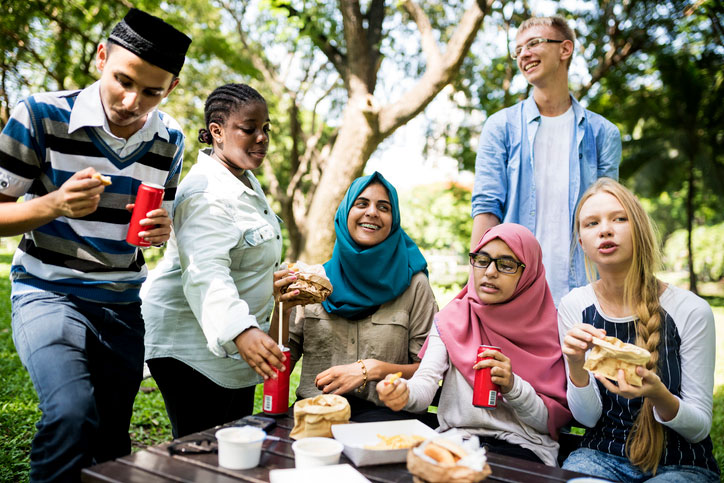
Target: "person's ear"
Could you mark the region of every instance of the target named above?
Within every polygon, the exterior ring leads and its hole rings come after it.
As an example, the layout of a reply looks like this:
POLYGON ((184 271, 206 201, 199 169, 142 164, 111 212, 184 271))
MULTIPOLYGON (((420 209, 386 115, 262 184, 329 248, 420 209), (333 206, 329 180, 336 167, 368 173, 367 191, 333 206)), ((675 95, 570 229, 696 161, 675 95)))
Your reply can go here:
POLYGON ((209 125, 209 133, 211 134, 213 142, 220 145, 223 141, 223 126, 222 126, 216 122, 211 122, 209 125))
POLYGON ((567 39, 563 41, 560 45, 561 59, 563 61, 567 61, 573 54, 574 45, 573 41, 567 39))
POLYGON ((107 61, 108 55, 108 51, 107 47, 104 43, 100 43, 97 48, 96 61, 96 66, 99 71, 102 72, 104 68, 107 61))
POLYGON ((164 96, 164 98, 166 97, 175 89, 179 82, 179 77, 174 76, 174 77, 171 83, 164 96))

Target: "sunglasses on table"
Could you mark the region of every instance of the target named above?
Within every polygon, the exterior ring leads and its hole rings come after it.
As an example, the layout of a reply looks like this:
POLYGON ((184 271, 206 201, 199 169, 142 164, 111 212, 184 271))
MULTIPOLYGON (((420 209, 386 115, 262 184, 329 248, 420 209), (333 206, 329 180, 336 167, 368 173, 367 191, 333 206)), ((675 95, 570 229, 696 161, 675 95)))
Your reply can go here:
POLYGON ((525 264, 508 257, 493 258, 484 253, 472 252, 474 253, 469 253, 470 263, 473 267, 487 269, 490 264, 494 262, 498 272, 508 274, 515 274, 518 270, 519 267, 525 268, 525 264))

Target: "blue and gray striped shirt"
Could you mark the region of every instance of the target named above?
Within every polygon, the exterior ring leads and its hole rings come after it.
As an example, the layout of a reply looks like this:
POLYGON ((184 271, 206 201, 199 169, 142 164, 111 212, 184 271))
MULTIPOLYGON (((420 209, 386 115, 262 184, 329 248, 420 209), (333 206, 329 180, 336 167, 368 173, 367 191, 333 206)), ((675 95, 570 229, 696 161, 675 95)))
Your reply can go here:
MULTIPOLYGON (((164 206, 170 210, 181 172, 185 136, 174 119, 158 111, 152 111, 148 116, 158 116, 142 128, 157 130, 123 157, 106 142, 108 135, 101 132, 102 128, 87 125, 69 132, 71 115, 77 100, 89 95, 80 95, 83 91, 64 91, 32 95, 17 106, 0 136, 0 193, 15 198, 23 196, 26 201, 55 191, 76 172, 90 166, 112 179, 112 185, 106 187, 96 211, 84 217, 75 219, 60 217, 25 234, 13 259, 11 273, 13 294, 39 290, 75 295, 84 299, 106 303, 138 302, 140 285, 145 280, 147 272, 141 250, 124 242, 131 216, 124 206, 134 202, 140 182, 151 182, 165 187, 164 206)), ((96 83, 86 90, 99 89, 96 83)))

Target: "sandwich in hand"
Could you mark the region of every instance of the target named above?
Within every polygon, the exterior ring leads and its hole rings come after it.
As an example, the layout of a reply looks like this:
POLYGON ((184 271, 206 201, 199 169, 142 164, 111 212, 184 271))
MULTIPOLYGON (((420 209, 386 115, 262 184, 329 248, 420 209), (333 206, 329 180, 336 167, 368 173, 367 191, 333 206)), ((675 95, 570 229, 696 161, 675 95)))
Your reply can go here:
POLYGON ((642 387, 642 379, 636 372, 636 366, 645 366, 651 355, 647 350, 632 344, 625 343, 614 337, 609 336, 602 338, 593 338, 594 347, 590 351, 583 368, 593 373, 601 375, 616 382, 618 375, 618 370, 623 368, 627 384, 642 387))
POLYGON ((322 265, 308 265, 302 262, 298 261, 289 265, 288 269, 296 275, 297 280, 281 289, 282 293, 297 290, 300 292, 292 301, 296 302, 301 300, 301 305, 320 303, 327 298, 333 289, 322 265))

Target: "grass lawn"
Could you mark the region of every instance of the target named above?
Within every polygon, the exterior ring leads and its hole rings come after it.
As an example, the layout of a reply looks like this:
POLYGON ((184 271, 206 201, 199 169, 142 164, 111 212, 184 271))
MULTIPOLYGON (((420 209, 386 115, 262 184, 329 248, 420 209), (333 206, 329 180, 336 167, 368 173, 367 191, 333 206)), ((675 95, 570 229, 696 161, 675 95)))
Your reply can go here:
MULTIPOLYGON (((11 331, 10 284, 8 277, 13 248, 12 239, 0 239, 0 372, 2 379, 0 386, 0 482, 28 481, 30 445, 40 413, 37 407, 37 398, 27 373, 22 366, 15 351, 11 331)), ((143 382, 141 390, 136 397, 133 416, 130 430, 135 450, 171 439, 170 428, 161 395, 152 379, 148 379, 143 382)), ((714 449, 720 468, 724 467, 724 286, 718 284, 705 287, 710 296, 706 296, 714 311, 717 331, 717 358, 715 378, 714 413, 711 435, 714 445, 714 449)), ((436 291, 436 296, 441 307, 456 295, 455 291, 436 291)), ((300 363, 292 374, 290 395, 292 400, 299 379, 300 363)), ((255 411, 261 411, 261 386, 257 386, 255 411)))

